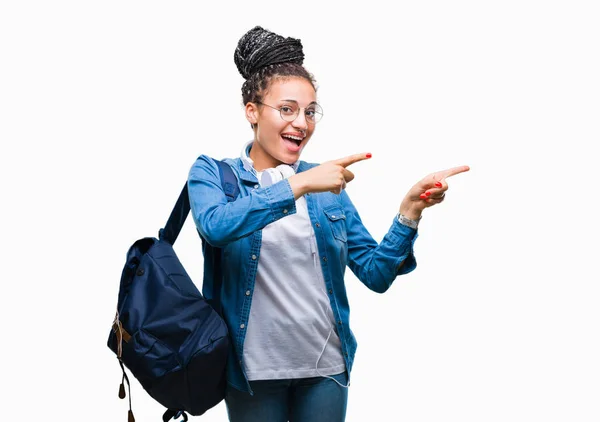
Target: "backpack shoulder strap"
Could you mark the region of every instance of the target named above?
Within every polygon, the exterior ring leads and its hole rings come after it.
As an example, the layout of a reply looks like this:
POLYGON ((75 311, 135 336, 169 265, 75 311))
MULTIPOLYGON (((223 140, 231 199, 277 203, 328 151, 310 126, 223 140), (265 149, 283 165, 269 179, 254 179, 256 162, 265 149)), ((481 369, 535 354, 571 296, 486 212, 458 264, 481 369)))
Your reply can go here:
POLYGON ((218 166, 219 169, 222 187, 228 199, 228 202, 231 202, 235 200, 239 194, 239 189, 237 179, 233 171, 230 166, 226 162, 219 160, 213 159, 218 166))
MULTIPOLYGON (((188 192, 187 180, 173 209, 165 226, 159 230, 159 239, 163 240, 173 245, 177 238, 181 230, 190 211, 190 204, 188 192)), ((234 201, 240 193, 236 177, 230 166, 224 161, 213 159, 218 166, 222 187, 227 197, 228 202, 234 201)))

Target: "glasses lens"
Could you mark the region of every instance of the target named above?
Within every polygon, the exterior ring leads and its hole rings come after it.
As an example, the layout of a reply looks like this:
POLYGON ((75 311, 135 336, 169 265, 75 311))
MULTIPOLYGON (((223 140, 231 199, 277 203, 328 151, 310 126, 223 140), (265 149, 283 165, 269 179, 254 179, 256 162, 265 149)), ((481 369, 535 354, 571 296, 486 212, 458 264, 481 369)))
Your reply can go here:
POLYGON ((323 111, 320 105, 316 104, 312 105, 306 109, 306 116, 307 120, 313 123, 316 123, 320 121, 323 115, 323 111))
MULTIPOLYGON (((306 108, 305 111, 306 120, 311 123, 316 123, 320 121, 323 115, 323 111, 320 105, 314 104, 306 108)), ((297 105, 283 105, 280 109, 281 118, 286 121, 291 122, 295 120, 298 116, 300 109, 297 105)))
POLYGON ((280 108, 280 113, 283 120, 290 122, 294 121, 298 115, 299 109, 297 106, 289 105, 285 105, 280 108))

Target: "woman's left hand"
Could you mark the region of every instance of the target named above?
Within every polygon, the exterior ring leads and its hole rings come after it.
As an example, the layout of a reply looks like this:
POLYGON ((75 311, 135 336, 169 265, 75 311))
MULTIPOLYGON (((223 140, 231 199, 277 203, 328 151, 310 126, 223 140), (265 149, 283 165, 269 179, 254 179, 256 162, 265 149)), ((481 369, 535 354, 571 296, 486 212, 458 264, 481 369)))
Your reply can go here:
POLYGON ((400 213, 409 219, 418 220, 421 214, 424 209, 440 203, 444 200, 446 191, 448 190, 447 178, 470 170, 469 166, 465 165, 429 174, 411 188, 403 200, 400 207, 400 213))

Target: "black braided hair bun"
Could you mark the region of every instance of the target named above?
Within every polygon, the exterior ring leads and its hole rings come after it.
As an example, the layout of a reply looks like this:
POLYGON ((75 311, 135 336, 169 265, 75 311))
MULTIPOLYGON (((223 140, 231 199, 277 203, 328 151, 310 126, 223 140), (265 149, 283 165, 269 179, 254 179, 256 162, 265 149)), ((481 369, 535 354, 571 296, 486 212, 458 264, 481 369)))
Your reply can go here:
POLYGON ((234 56, 234 60, 238 70, 243 77, 247 80, 254 74, 261 69, 271 65, 285 63, 295 63, 299 65, 303 64, 304 57, 303 48, 300 40, 288 37, 284 37, 258 26, 256 26, 241 37, 236 48, 234 56))

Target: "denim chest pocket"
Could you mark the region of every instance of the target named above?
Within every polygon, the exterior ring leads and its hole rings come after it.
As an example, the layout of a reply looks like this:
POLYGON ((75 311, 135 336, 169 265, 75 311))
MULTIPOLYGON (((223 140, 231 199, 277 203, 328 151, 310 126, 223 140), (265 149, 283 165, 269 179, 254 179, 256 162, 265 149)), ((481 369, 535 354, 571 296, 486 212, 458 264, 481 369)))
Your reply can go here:
POLYGON ((343 242, 347 242, 346 217, 343 213, 341 208, 336 206, 331 208, 325 209, 323 210, 327 217, 329 221, 329 225, 335 238, 343 242))

